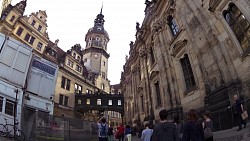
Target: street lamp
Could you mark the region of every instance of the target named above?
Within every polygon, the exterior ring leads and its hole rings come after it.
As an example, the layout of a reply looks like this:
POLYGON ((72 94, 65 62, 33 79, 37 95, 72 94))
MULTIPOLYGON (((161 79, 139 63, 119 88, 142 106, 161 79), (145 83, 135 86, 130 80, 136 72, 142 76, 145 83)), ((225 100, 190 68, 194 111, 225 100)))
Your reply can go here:
POLYGON ((13 125, 14 131, 14 139, 16 136, 16 114, 17 110, 16 112, 17 108, 17 101, 18 89, 16 89, 15 92, 16 94, 14 106, 14 127, 13 125))

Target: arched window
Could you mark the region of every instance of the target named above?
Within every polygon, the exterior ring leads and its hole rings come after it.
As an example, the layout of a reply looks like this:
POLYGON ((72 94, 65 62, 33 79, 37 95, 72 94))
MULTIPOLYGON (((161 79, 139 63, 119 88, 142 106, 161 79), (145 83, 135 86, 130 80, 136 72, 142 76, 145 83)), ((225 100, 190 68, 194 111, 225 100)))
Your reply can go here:
POLYGON ((173 35, 174 37, 179 31, 179 30, 178 26, 175 21, 173 17, 171 16, 169 16, 168 19, 168 24, 170 28, 173 35))
POLYGON ((245 51, 250 49, 250 24, 249 22, 241 12, 235 4, 231 3, 228 9, 224 11, 224 17, 227 22, 231 28, 239 42, 244 52, 245 51))

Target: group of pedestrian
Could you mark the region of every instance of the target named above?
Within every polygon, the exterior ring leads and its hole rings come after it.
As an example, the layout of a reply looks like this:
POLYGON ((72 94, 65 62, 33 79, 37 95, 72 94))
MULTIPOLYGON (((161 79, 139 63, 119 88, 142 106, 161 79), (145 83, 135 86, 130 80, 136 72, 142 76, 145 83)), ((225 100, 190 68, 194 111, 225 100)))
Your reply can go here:
POLYGON ((114 137, 120 141, 125 141, 123 140, 130 141, 131 141, 131 129, 130 125, 126 125, 124 128, 124 125, 122 123, 118 126, 116 130, 114 129, 112 125, 109 126, 106 122, 106 120, 103 116, 97 123, 99 131, 98 129, 98 131, 99 141, 113 141, 113 139, 114 137))
MULTIPOLYGON (((203 118, 198 118, 196 110, 192 109, 186 114, 186 121, 183 125, 179 123, 178 116, 174 117, 173 121, 167 120, 168 114, 167 110, 162 110, 159 112, 160 122, 152 129, 149 128, 149 123, 145 124, 145 129, 141 133, 141 139, 144 141, 214 141, 213 134, 214 129, 213 125, 213 121, 210 117, 210 113, 211 112, 207 111, 203 113, 203 118)), ((108 126, 106 123, 106 119, 102 118, 100 124, 98 121, 99 135, 99 141, 112 141, 113 135, 120 141, 124 141, 125 138, 127 141, 131 141, 131 129, 129 125, 126 125, 126 128, 122 123, 118 128, 117 126, 117 131, 114 131, 113 127, 108 128, 108 126)), ((234 95, 235 105, 234 113, 236 121, 237 121, 239 126, 238 131, 242 129, 242 123, 246 128, 246 121, 243 120, 241 115, 244 111, 243 106, 240 100, 237 95, 234 95)))
POLYGON ((181 131, 182 126, 179 122, 177 117, 174 117, 174 120, 172 121, 167 120, 168 112, 165 110, 161 110, 159 113, 160 120, 161 120, 159 124, 158 124, 152 129, 150 129, 148 124, 145 125, 146 130, 145 128, 142 132, 141 140, 146 141, 213 141, 213 132, 212 134, 213 128, 213 121, 209 118, 211 113, 207 112, 206 111, 203 115, 204 119, 198 118, 197 119, 196 111, 192 109, 187 113, 186 118, 187 116, 187 122, 184 124, 183 129, 183 134, 181 131))

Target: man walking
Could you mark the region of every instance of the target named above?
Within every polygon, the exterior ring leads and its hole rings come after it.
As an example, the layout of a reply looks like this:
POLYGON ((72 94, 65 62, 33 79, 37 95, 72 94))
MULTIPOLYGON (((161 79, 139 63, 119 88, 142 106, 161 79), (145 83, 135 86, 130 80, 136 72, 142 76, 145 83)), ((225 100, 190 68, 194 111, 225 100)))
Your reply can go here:
POLYGON ((167 117, 168 115, 166 110, 162 110, 159 112, 160 120, 161 118, 161 123, 160 123, 154 127, 152 137, 152 141, 177 141, 178 139, 178 131, 177 127, 174 123, 168 122, 167 121, 167 117))
POLYGON ((242 128, 242 124, 244 124, 244 129, 246 126, 246 122, 242 119, 241 115, 243 112, 244 111, 243 106, 239 98, 238 99, 238 95, 234 95, 235 105, 234 112, 236 121, 238 122, 239 127, 237 131, 240 131, 242 128))
POLYGON ((149 124, 147 124, 149 123, 145 124, 145 128, 142 132, 141 139, 144 141, 150 141, 153 131, 152 129, 149 129, 149 124))
POLYGON ((99 133, 98 131, 99 141, 108 141, 108 125, 106 124, 106 120, 103 116, 97 123, 98 125, 98 127, 99 131, 98 129, 99 133))

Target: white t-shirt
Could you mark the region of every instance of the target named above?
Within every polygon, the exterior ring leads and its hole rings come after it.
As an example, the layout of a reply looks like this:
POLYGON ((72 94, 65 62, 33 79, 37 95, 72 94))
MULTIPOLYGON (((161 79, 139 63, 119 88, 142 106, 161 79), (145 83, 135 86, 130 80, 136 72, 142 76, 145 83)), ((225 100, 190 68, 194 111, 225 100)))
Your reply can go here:
POLYGON ((144 129, 142 132, 141 139, 143 139, 143 141, 150 141, 153 131, 152 129, 144 129))

